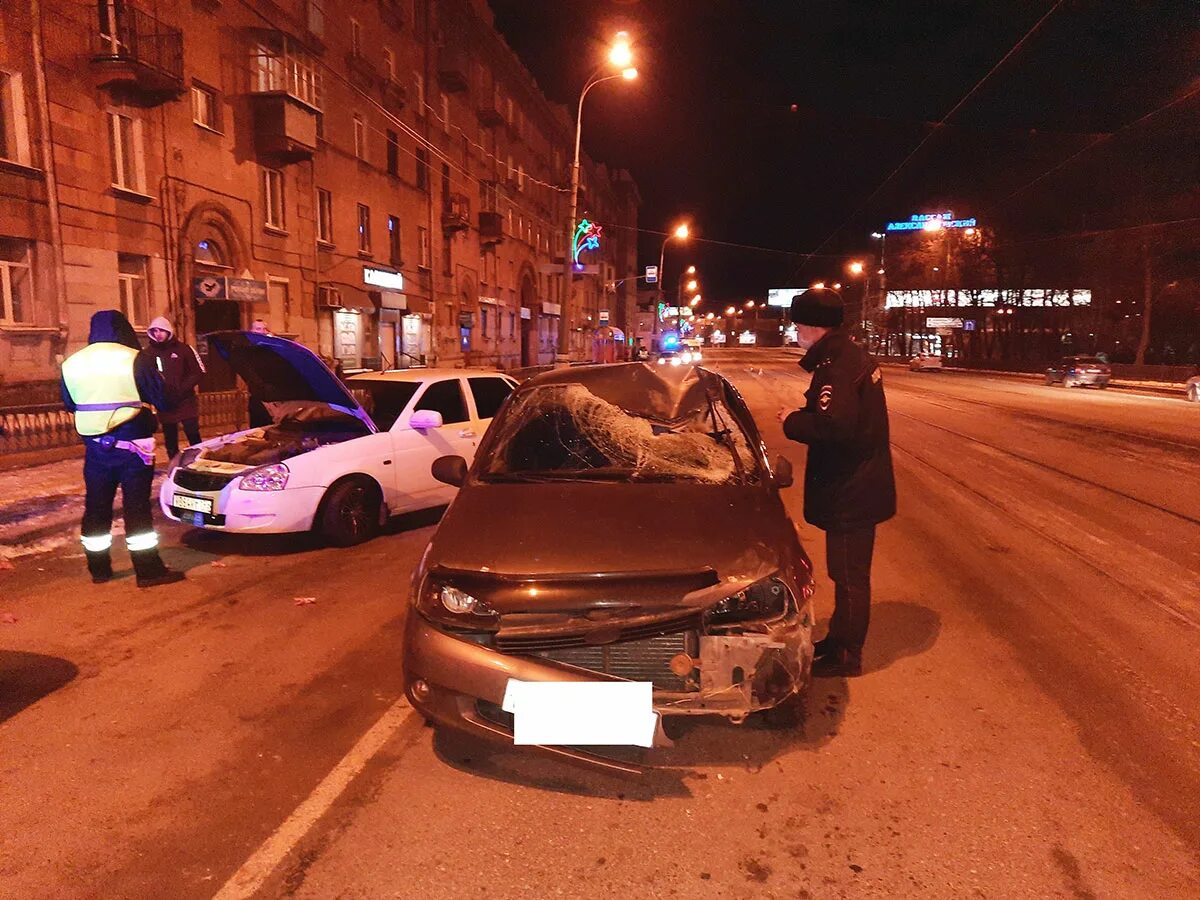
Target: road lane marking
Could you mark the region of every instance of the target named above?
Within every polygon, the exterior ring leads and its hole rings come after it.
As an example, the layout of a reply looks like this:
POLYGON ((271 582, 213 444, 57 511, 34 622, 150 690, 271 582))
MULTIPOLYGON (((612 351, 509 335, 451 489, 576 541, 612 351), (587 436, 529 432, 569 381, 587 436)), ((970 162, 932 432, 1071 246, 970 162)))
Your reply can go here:
POLYGON ((230 878, 214 896, 214 900, 245 900, 255 894, 278 866, 333 804, 373 757, 415 712, 402 697, 394 703, 323 779, 312 792, 230 878))

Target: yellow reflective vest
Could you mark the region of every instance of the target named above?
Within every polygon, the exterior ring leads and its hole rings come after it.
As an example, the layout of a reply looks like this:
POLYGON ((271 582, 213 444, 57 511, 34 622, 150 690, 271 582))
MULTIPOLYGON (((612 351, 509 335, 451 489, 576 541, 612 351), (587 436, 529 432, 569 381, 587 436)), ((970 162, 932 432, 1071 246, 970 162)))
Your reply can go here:
POLYGON ((87 346, 68 357, 62 364, 63 381, 76 406, 75 425, 77 432, 84 437, 102 435, 135 418, 146 404, 141 400, 134 376, 134 364, 138 351, 119 343, 97 342, 87 346))

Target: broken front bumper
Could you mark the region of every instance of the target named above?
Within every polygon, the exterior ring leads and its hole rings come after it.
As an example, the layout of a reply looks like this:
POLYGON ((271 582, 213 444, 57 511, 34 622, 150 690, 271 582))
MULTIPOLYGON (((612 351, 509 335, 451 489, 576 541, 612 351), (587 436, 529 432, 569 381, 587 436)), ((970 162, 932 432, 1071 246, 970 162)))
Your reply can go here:
MULTIPOLYGON (((406 692, 414 707, 433 722, 489 740, 512 744, 511 720, 501 710, 508 682, 637 680, 654 682, 654 710, 661 715, 723 715, 738 723, 753 713, 769 709, 804 693, 812 663, 811 618, 807 610, 772 623, 754 625, 762 632, 709 634, 691 631, 608 645, 512 654, 464 637, 444 632, 413 610, 407 622, 404 661, 406 692)), ((638 772, 641 768, 577 748, 539 747, 543 752, 619 771, 638 772)))

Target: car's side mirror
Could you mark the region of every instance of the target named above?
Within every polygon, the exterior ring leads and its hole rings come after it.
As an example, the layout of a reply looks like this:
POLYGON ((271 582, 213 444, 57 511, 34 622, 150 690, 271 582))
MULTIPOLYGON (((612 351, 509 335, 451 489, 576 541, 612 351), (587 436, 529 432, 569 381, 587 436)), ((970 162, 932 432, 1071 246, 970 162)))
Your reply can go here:
POLYGON ((791 487, 794 483, 794 477, 792 463, 785 457, 781 456, 777 458, 774 470, 774 483, 777 488, 786 488, 791 487))
POLYGON ((468 468, 466 460, 461 456, 449 455, 436 458, 431 466, 431 474, 437 481, 460 488, 466 480, 468 468))
POLYGON ((417 410, 411 415, 409 423, 411 428, 418 430, 426 430, 439 428, 443 426, 443 418, 440 412, 433 410, 417 410))

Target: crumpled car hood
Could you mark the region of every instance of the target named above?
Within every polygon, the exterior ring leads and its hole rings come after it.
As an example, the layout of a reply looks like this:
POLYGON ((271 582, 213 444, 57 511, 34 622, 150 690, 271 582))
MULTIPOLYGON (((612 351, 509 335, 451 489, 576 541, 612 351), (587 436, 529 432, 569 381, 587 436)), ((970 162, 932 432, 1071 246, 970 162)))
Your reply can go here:
POLYGON ((797 537, 778 497, 760 487, 718 486, 699 484, 473 484, 462 490, 440 524, 426 559, 428 568, 480 574, 482 583, 523 583, 527 589, 511 603, 527 610, 547 605, 559 609, 618 604, 628 600, 655 605, 703 605, 715 585, 754 581, 779 569, 787 545, 797 537), (528 593, 528 586, 540 584, 539 596, 528 593))

